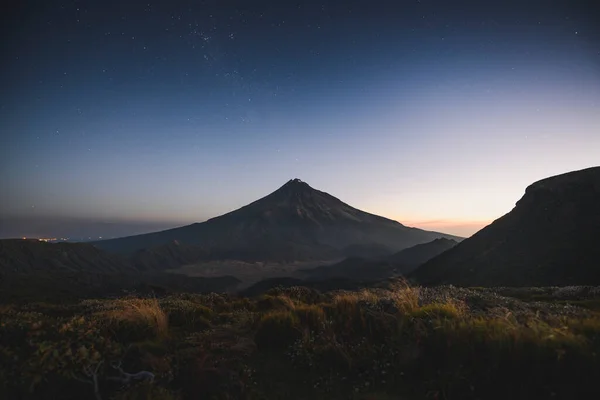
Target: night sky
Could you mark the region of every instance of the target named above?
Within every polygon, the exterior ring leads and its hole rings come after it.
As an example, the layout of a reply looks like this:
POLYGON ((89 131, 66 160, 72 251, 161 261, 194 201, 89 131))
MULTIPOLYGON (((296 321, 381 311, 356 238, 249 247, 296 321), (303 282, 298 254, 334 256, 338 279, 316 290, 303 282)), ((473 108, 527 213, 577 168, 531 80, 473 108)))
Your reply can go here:
POLYGON ((0 237, 31 236, 117 236, 188 224, 233 210, 273 191, 292 178, 299 178, 358 208, 427 229, 468 235, 511 209, 529 183, 551 175, 600 164, 600 42, 596 11, 577 1, 296 1, 109 1, 21 1, 4 11, 0 105, 0 237))

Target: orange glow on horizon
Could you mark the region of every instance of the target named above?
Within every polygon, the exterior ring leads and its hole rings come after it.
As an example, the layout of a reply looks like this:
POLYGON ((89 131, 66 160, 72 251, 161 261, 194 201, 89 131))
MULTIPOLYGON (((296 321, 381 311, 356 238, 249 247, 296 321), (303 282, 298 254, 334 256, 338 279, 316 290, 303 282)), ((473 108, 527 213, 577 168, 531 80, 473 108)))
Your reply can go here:
POLYGON ((451 234, 464 237, 469 237, 486 226, 493 222, 493 220, 465 220, 445 219, 423 220, 414 220, 398 218, 399 219, 395 219, 404 225, 417 228, 451 234))

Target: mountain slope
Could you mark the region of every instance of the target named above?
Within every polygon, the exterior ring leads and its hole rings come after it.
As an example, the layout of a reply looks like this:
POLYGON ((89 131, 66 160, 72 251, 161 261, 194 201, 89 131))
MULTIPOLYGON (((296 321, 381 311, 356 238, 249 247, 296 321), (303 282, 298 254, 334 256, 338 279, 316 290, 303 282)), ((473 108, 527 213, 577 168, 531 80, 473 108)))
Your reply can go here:
POLYGON ((108 251, 130 255, 140 250, 163 245, 176 241, 183 245, 200 247, 213 259, 233 259, 251 261, 274 261, 329 260, 338 258, 343 255, 343 249, 351 245, 364 244, 384 246, 396 251, 441 237, 456 238, 450 235, 407 227, 395 221, 355 209, 329 194, 314 189, 304 182, 294 179, 267 196, 239 209, 204 222, 159 232, 97 242, 95 245, 108 251))
POLYGON ((600 285, 600 166, 547 178, 530 185, 513 210, 455 247, 419 267, 411 276, 421 284, 441 284, 450 283, 458 285, 491 286, 600 285))
POLYGON ((414 246, 400 251, 386 258, 387 261, 396 265, 400 265, 402 273, 406 274, 411 272, 416 268, 426 262, 444 252, 452 248, 459 243, 455 240, 443 238, 439 238, 432 241, 414 246))

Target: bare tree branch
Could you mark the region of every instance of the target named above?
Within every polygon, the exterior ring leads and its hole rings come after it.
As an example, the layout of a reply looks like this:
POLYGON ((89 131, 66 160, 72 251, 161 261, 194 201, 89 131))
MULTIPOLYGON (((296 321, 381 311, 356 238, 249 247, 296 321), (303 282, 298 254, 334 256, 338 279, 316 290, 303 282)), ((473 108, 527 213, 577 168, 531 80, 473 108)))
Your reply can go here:
POLYGON ((88 365, 83 368, 83 373, 92 379, 83 379, 78 377, 74 374, 70 374, 73 378, 81 382, 92 385, 94 390, 95 400, 102 400, 99 390, 98 379, 98 372, 103 362, 104 361, 99 361, 93 370, 91 365, 88 365))

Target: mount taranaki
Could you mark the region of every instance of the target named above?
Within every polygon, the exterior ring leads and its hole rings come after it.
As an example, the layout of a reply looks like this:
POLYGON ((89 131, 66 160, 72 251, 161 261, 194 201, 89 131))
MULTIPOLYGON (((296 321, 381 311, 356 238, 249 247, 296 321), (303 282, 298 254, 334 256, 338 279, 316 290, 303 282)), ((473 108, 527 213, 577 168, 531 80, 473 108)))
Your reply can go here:
POLYGON ((347 248, 359 246, 367 251, 372 247, 377 249, 388 248, 391 253, 439 238, 462 239, 455 236, 408 227, 389 219, 361 211, 324 192, 314 189, 300 179, 293 179, 271 194, 239 209, 203 222, 163 231, 96 242, 92 244, 103 250, 137 258, 176 257, 188 262, 216 259, 285 262, 335 259, 343 257, 347 248))

